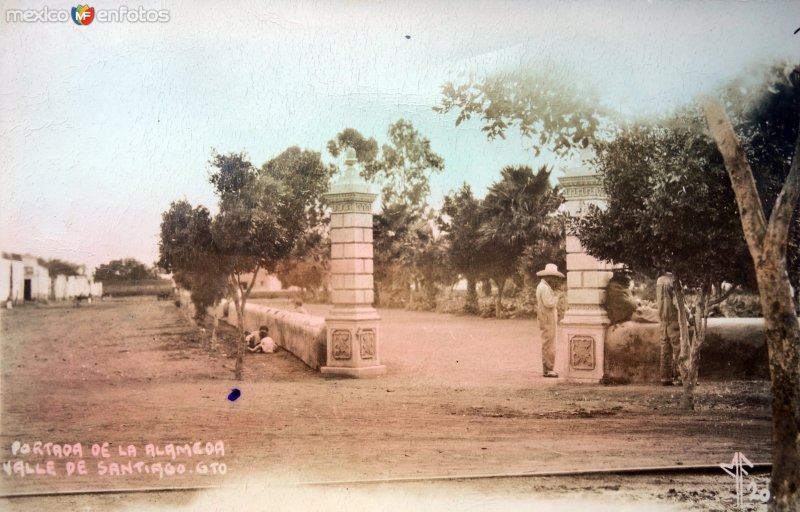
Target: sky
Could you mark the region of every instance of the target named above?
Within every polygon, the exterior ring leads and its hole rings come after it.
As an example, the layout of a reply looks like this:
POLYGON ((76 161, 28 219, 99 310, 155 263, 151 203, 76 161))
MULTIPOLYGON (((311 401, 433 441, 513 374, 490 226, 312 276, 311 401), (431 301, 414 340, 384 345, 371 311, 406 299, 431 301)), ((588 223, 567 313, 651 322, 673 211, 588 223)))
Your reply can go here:
POLYGON ((69 9, 75 5, 62 2, 0 2, 0 250, 59 258, 93 267, 113 259, 132 257, 149 264, 157 259, 160 217, 172 201, 182 199, 214 209, 215 199, 207 179, 211 152, 245 151, 258 166, 293 144, 326 154, 326 142, 347 126, 385 143, 388 125, 401 117, 411 121, 445 160, 445 172, 432 178, 432 203, 437 204, 445 193, 467 181, 481 197, 505 165, 553 165, 555 178, 572 162, 535 156, 528 142, 512 131, 506 140, 487 140, 476 120, 454 126, 455 115, 434 113, 442 84, 496 72, 555 73, 595 91, 602 105, 625 118, 664 114, 768 61, 800 58, 800 2, 685 1, 522 1, 488 2, 452 1, 229 2, 147 0, 88 4, 96 9, 168 9, 168 23, 92 23, 83 27, 72 22, 22 23, 7 21, 8 9, 69 9))

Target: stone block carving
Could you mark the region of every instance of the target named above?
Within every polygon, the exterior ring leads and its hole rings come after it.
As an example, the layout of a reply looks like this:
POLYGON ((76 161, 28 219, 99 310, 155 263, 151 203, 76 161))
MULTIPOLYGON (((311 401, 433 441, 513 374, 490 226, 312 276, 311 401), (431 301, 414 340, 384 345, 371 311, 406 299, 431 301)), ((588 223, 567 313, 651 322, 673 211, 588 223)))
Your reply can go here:
POLYGON ((334 330, 331 335, 332 343, 332 354, 335 359, 348 360, 352 358, 351 349, 351 332, 348 330, 334 330))
POLYGON ((371 203, 362 201, 350 201, 348 202, 340 202, 331 204, 331 209, 333 213, 360 212, 371 213, 371 203))
POLYGON ((570 337, 570 362, 572 369, 579 370, 594 370, 595 366, 595 341, 592 336, 580 335, 570 337))
POLYGON ((375 331, 371 329, 362 330, 359 337, 360 341, 360 355, 361 359, 371 359, 375 357, 375 349, 376 345, 375 340, 375 331))

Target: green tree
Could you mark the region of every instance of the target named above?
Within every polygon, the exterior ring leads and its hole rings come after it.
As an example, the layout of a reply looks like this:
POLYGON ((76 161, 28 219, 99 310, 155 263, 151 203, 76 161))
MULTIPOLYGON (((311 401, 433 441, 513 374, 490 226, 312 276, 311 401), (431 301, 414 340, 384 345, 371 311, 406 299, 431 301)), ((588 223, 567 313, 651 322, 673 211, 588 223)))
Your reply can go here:
POLYGON ((218 196, 219 212, 213 220, 211 228, 213 241, 220 254, 226 258, 229 283, 240 291, 233 296, 238 316, 239 340, 235 373, 237 380, 242 378, 245 347, 244 325, 242 321, 246 304, 255 282, 259 269, 274 273, 279 263, 289 255, 308 226, 309 211, 318 205, 320 196, 327 188, 330 172, 321 162, 319 153, 291 147, 266 163, 259 169, 255 169, 244 154, 213 155, 210 163, 213 169, 209 179, 218 196), (250 274, 250 282, 243 281, 245 274, 250 274))
MULTIPOLYGON (((792 66, 782 63, 770 65, 767 69, 756 70, 729 84, 720 94, 729 107, 732 124, 741 141, 746 156, 752 170, 762 207, 766 216, 769 217, 790 171, 795 143, 798 137, 798 126, 797 121, 800 111, 792 82, 787 77, 792 73, 792 66), (764 81, 752 85, 753 77, 759 77, 764 81)), ((790 281, 795 290, 795 304, 800 306, 800 235, 800 204, 796 204, 789 229, 787 253, 787 263, 790 281)))
POLYGON ((375 303, 385 305, 410 302, 411 296, 411 283, 413 276, 410 270, 402 261, 408 253, 412 238, 412 228, 419 221, 419 217, 411 212, 408 204, 384 204, 380 212, 373 216, 374 258, 374 281, 375 303))
POLYGON ((412 215, 422 216, 427 207, 427 199, 430 192, 429 178, 434 173, 441 172, 444 168, 444 159, 432 150, 430 140, 420 135, 409 120, 400 119, 388 127, 389 143, 382 145, 380 162, 373 166, 365 166, 363 174, 367 180, 377 181, 382 187, 381 197, 383 205, 407 204, 412 215))
MULTIPOLYGON (((166 271, 171 272, 176 283, 190 291, 192 301, 195 307, 195 319, 199 322, 204 316, 207 308, 215 305, 230 292, 227 276, 226 260, 221 256, 214 243, 211 231, 212 220, 208 209, 203 206, 194 207, 185 200, 173 202, 168 210, 163 213, 160 233, 158 265, 166 271)), ((216 349, 218 320, 215 315, 212 336, 212 349, 216 349)))
POLYGON ((478 250, 485 254, 484 266, 486 274, 491 278, 498 290, 495 307, 496 316, 500 318, 502 314, 502 299, 506 281, 517 271, 520 258, 527 247, 540 241, 556 241, 553 216, 562 202, 560 194, 549 182, 550 172, 543 165, 535 174, 529 166, 508 166, 502 169, 500 180, 491 185, 481 205, 480 214, 482 221, 479 231, 478 250))
MULTIPOLYGON (((773 429, 772 470, 770 488, 773 500, 770 504, 770 511, 795 511, 800 501, 800 380, 800 327, 792 299, 787 254, 793 217, 797 217, 797 205, 800 198, 800 138, 795 131, 794 147, 785 179, 769 215, 766 214, 745 146, 738 138, 722 104, 714 98, 703 98, 702 104, 708 127, 722 155, 736 197, 741 224, 754 265, 765 323, 772 388, 772 413, 773 429)), ((791 81, 786 78, 764 83, 767 99, 777 84, 792 88, 794 101, 787 104, 796 116, 800 101, 800 67, 796 66, 791 74, 791 81)), ((773 147, 779 162, 781 149, 773 147)), ((765 137, 768 155, 771 141, 765 137)), ((798 126, 798 117, 794 117, 794 125, 798 126)))
POLYGON ((278 264, 276 271, 277 276, 284 287, 296 286, 302 289, 306 298, 327 300, 327 285, 330 274, 330 241, 327 234, 327 229, 317 228, 319 229, 308 229, 301 237, 292 252, 278 264), (322 298, 318 295, 322 289, 322 298))
POLYGON ((546 73, 533 73, 516 72, 486 76, 480 79, 460 84, 446 83, 441 88, 442 95, 441 104, 433 108, 440 113, 458 112, 455 123, 456 127, 475 116, 480 117, 483 131, 490 140, 499 137, 504 138, 507 130, 514 127, 518 128, 522 136, 534 143, 533 148, 537 157, 542 149, 548 149, 559 156, 564 156, 577 148, 586 147, 594 142, 607 115, 600 108, 593 94, 579 88, 577 84, 546 73))
POLYGON ((371 137, 367 139, 358 130, 351 128, 346 128, 327 143, 327 147, 328 151, 334 158, 338 158, 348 147, 353 148, 356 152, 356 157, 359 163, 361 163, 365 170, 364 174, 368 175, 373 175, 377 172, 379 149, 377 141, 371 137))
POLYGON ((54 277, 59 275, 74 276, 79 274, 80 265, 69 262, 59 259, 49 259, 44 262, 44 266, 48 269, 49 276, 54 277))
POLYGON ((591 206, 587 215, 576 221, 576 233, 589 254, 603 260, 624 264, 636 272, 653 277, 666 270, 671 271, 676 279, 682 340, 679 367, 683 384, 683 408, 692 409, 699 361, 699 352, 705 338, 709 309, 727 296, 712 297, 712 289, 720 290, 722 281, 745 284, 749 268, 739 266, 744 245, 734 198, 720 155, 711 139, 703 133, 695 118, 685 116, 671 121, 669 127, 635 126, 625 131, 614 141, 598 144, 595 165, 602 179, 607 198, 606 210, 591 206), (691 320, 686 311, 693 312, 691 320), (695 325, 690 332, 690 322, 695 325))
POLYGON ((481 219, 481 201, 475 198, 469 185, 465 183, 457 191, 451 192, 445 196, 438 220, 439 226, 444 233, 443 237, 446 244, 446 253, 449 266, 465 277, 467 284, 467 292, 464 312, 474 314, 479 311, 477 291, 477 283, 484 273, 484 260, 485 252, 477 250, 477 243, 480 235, 481 219))
POLYGON ((122 282, 127 281, 138 281, 156 278, 152 272, 144 264, 133 258, 124 258, 126 259, 113 260, 108 263, 101 264, 95 271, 94 276, 94 280, 106 283, 122 282))
POLYGON ((320 207, 320 196, 326 189, 331 170, 321 164, 319 153, 291 147, 266 163, 259 169, 254 167, 244 153, 213 154, 210 163, 212 170, 208 178, 217 195, 219 213, 211 219, 204 207, 193 208, 186 202, 174 203, 162 220, 161 265, 179 271, 178 278, 193 288, 193 296, 204 297, 201 301, 214 301, 218 296, 223 278, 232 291, 238 318, 239 341, 237 345, 236 378, 242 379, 245 346, 244 335, 244 311, 259 270, 275 272, 279 263, 290 254, 309 225, 309 220, 320 207), (245 281, 246 274, 250 276, 249 282, 245 281))
MULTIPOLYGON (((411 270, 411 280, 415 292, 421 293, 423 309, 436 310, 436 298, 441 286, 449 286, 456 282, 457 276, 448 263, 446 248, 444 241, 434 228, 433 212, 429 212, 426 216, 416 223, 408 233, 409 237, 407 245, 401 256, 399 263, 404 267, 411 270)), ((411 299, 412 305, 415 301, 413 293, 411 299)))

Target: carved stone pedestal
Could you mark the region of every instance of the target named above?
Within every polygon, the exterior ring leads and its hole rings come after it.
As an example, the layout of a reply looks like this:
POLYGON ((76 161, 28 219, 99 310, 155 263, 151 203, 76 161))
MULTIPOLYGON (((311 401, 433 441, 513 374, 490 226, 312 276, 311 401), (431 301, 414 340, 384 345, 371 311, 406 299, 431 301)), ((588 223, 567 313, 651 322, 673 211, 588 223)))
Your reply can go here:
POLYGON ((358 313, 342 311, 339 319, 334 310, 326 319, 328 331, 328 346, 327 365, 321 368, 322 374, 335 374, 354 377, 366 377, 386 374, 386 367, 380 364, 379 343, 379 326, 380 318, 374 308, 371 313, 367 311, 358 313))

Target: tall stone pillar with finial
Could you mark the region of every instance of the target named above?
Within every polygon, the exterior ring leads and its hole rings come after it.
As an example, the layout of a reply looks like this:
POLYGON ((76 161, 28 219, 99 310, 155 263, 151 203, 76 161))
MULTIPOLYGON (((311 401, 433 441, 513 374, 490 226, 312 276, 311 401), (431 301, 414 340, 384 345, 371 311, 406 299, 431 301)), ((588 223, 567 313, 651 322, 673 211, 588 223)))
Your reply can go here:
POLYGON ((321 368, 321 373, 357 377, 365 377, 385 374, 386 368, 380 362, 379 324, 381 319, 372 305, 374 297, 373 280, 373 225, 372 204, 377 196, 356 170, 356 152, 351 148, 347 148, 345 156, 345 170, 340 180, 335 183, 325 195, 331 207, 330 237, 331 243, 331 297, 333 306, 326 318, 327 328, 327 365, 321 368))
MULTIPOLYGON (((568 308, 563 319, 559 324, 556 345, 556 371, 563 380, 582 382, 598 382, 603 378, 605 358, 605 338, 609 320, 604 307, 606 287, 616 265, 598 260, 587 253, 576 236, 566 235, 567 263, 568 308)), ((605 196, 600 177, 590 168, 584 164, 567 169, 559 181, 566 199, 562 209, 573 216, 585 215, 588 204, 605 207, 605 196)), ((586 162, 594 155, 589 149, 581 153, 581 161, 586 162)))

